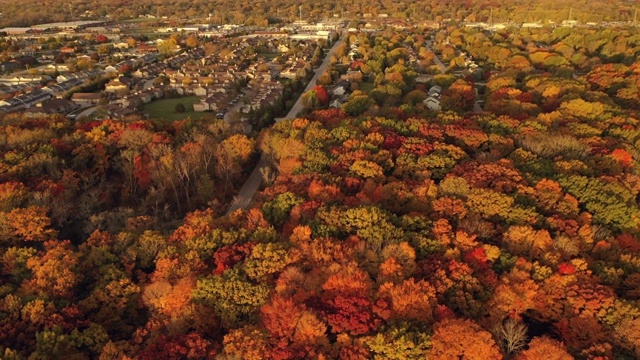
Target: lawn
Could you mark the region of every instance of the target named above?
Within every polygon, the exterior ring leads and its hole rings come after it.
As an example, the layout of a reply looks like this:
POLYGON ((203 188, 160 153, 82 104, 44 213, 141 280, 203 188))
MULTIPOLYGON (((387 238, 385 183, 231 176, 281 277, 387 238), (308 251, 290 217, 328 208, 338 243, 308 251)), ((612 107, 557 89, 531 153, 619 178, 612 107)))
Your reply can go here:
POLYGON ((157 100, 145 105, 143 109, 143 113, 148 113, 150 118, 170 120, 171 121, 185 119, 189 117, 192 119, 199 119, 208 115, 212 116, 211 114, 204 112, 193 112, 193 103, 194 103, 200 100, 197 96, 189 96, 183 97, 157 100), (178 103, 182 103, 187 110, 183 113, 176 113, 175 108, 178 103))

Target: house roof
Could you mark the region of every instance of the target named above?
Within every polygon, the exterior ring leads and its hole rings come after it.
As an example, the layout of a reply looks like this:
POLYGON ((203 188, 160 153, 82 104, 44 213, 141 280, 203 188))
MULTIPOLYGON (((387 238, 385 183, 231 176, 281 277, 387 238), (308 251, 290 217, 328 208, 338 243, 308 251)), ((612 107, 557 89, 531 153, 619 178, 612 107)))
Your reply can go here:
POLYGON ((98 100, 102 97, 100 93, 74 93, 71 98, 73 100, 98 100))

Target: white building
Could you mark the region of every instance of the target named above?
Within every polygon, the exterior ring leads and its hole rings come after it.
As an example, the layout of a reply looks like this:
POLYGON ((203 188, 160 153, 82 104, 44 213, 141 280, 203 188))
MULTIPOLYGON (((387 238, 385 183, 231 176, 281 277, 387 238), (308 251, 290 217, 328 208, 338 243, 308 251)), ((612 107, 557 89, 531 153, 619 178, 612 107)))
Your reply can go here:
POLYGON ((435 111, 441 111, 440 100, 434 97, 430 96, 423 101, 423 104, 429 109, 435 111))

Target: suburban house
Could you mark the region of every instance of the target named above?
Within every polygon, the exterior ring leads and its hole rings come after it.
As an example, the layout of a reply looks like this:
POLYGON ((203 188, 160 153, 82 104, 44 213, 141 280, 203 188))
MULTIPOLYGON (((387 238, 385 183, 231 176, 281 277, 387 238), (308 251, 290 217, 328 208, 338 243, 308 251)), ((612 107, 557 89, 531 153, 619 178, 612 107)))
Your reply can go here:
POLYGON ((10 61, 6 62, 1 62, 0 65, 0 72, 9 72, 15 69, 20 67, 20 64, 17 62, 13 61, 10 61))
POLYGON ((17 111, 30 108, 38 103, 44 102, 52 97, 50 93, 40 90, 42 89, 37 89, 27 93, 11 98, 0 101, 0 110, 7 112, 17 111))
POLYGON ((85 81, 81 79, 72 79, 70 80, 53 85, 47 86, 42 88, 42 90, 49 93, 53 96, 57 98, 62 98, 70 90, 75 87, 80 86, 85 81))
POLYGON ((98 104, 98 102, 102 99, 102 95, 99 93, 74 93, 71 98, 71 102, 72 101, 82 106, 89 106, 98 104))
POLYGON ((67 64, 50 64, 45 67, 46 70, 51 71, 66 72, 70 71, 69 65, 67 64))
POLYGON ((123 107, 118 104, 111 104, 113 105, 108 105, 105 109, 108 116, 114 119, 122 119, 128 116, 134 115, 136 112, 136 110, 128 107, 123 107))
POLYGON ((65 99, 54 99, 41 103, 39 103, 35 106, 25 110, 25 114, 31 117, 35 117, 39 115, 48 114, 52 114, 67 113, 76 109, 80 106, 79 105, 69 100, 65 99))
POLYGON ((280 73, 280 77, 294 80, 298 78, 300 74, 299 73, 297 68, 293 66, 291 66, 280 73))
POLYGON ((65 54, 73 54, 75 53, 75 49, 71 47, 63 47, 59 49, 60 53, 65 54))
POLYGON ((206 98, 202 99, 198 102, 193 104, 194 111, 200 112, 205 111, 220 111, 224 108, 224 104, 228 103, 228 96, 221 93, 217 93, 206 98))
POLYGON ((105 92, 109 92, 119 94, 125 93, 129 91, 130 86, 130 82, 128 82, 123 78, 125 77, 120 77, 112 80, 108 83, 105 86, 105 92))
POLYGON ((332 96, 340 97, 346 94, 347 90, 345 86, 343 85, 338 85, 329 91, 332 96))
POLYGON ((119 49, 121 50, 125 50, 129 48, 129 44, 125 42, 119 42, 121 43, 116 43, 115 42, 114 47, 119 49))
POLYGON ((151 45, 141 44, 137 46, 136 50, 141 53, 146 53, 157 52, 158 50, 157 46, 151 45))
POLYGON ((282 95, 283 86, 278 83, 274 83, 260 83, 257 94, 254 96, 248 104, 242 106, 242 112, 247 113, 252 110, 256 110, 264 107, 273 105, 282 95))
POLYGON ((435 85, 431 87, 428 92, 428 96, 433 97, 439 98, 442 92, 442 87, 438 85, 435 85))
POLYGON ((441 111, 440 101, 440 97, 442 92, 442 87, 438 85, 435 85, 430 88, 428 92, 427 97, 422 103, 429 109, 435 111, 441 111))
POLYGON ((440 101, 439 99, 431 96, 428 96, 423 102, 424 105, 429 109, 435 111, 439 111, 441 110, 440 101))
POLYGON ((109 65, 104 68, 104 73, 108 75, 118 75, 119 71, 116 67, 109 65))
POLYGON ((341 107, 343 103, 340 99, 333 99, 329 104, 330 107, 335 108, 341 108, 341 107))
POLYGON ((283 44, 280 44, 278 47, 278 52, 282 53, 286 53, 290 51, 290 48, 287 46, 283 44))
POLYGON ((50 77, 46 77, 39 75, 24 75, 20 76, 0 77, 0 83, 9 84, 14 84, 35 83, 39 83, 47 80, 50 77))
POLYGON ((423 84, 430 83, 433 79, 433 75, 424 74, 420 74, 415 78, 415 82, 418 84, 423 84))
POLYGON ((25 91, 27 91, 32 87, 28 84, 15 84, 17 85, 4 86, 0 86, 0 98, 5 99, 3 98, 8 98, 13 96, 17 93, 25 91))

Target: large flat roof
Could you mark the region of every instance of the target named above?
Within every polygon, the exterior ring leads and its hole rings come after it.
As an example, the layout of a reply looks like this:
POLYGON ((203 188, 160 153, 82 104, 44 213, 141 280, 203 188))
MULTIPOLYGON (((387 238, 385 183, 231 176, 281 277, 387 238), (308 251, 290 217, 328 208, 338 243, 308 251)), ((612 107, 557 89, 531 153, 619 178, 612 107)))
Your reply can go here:
POLYGON ((64 22, 48 23, 44 24, 32 25, 31 28, 36 29, 60 28, 76 28, 82 26, 104 23, 106 21, 99 21, 94 20, 90 21, 80 21, 64 22))
POLYGON ((25 33, 32 29, 29 27, 8 27, 0 29, 0 32, 5 32, 8 34, 20 34, 25 33))

